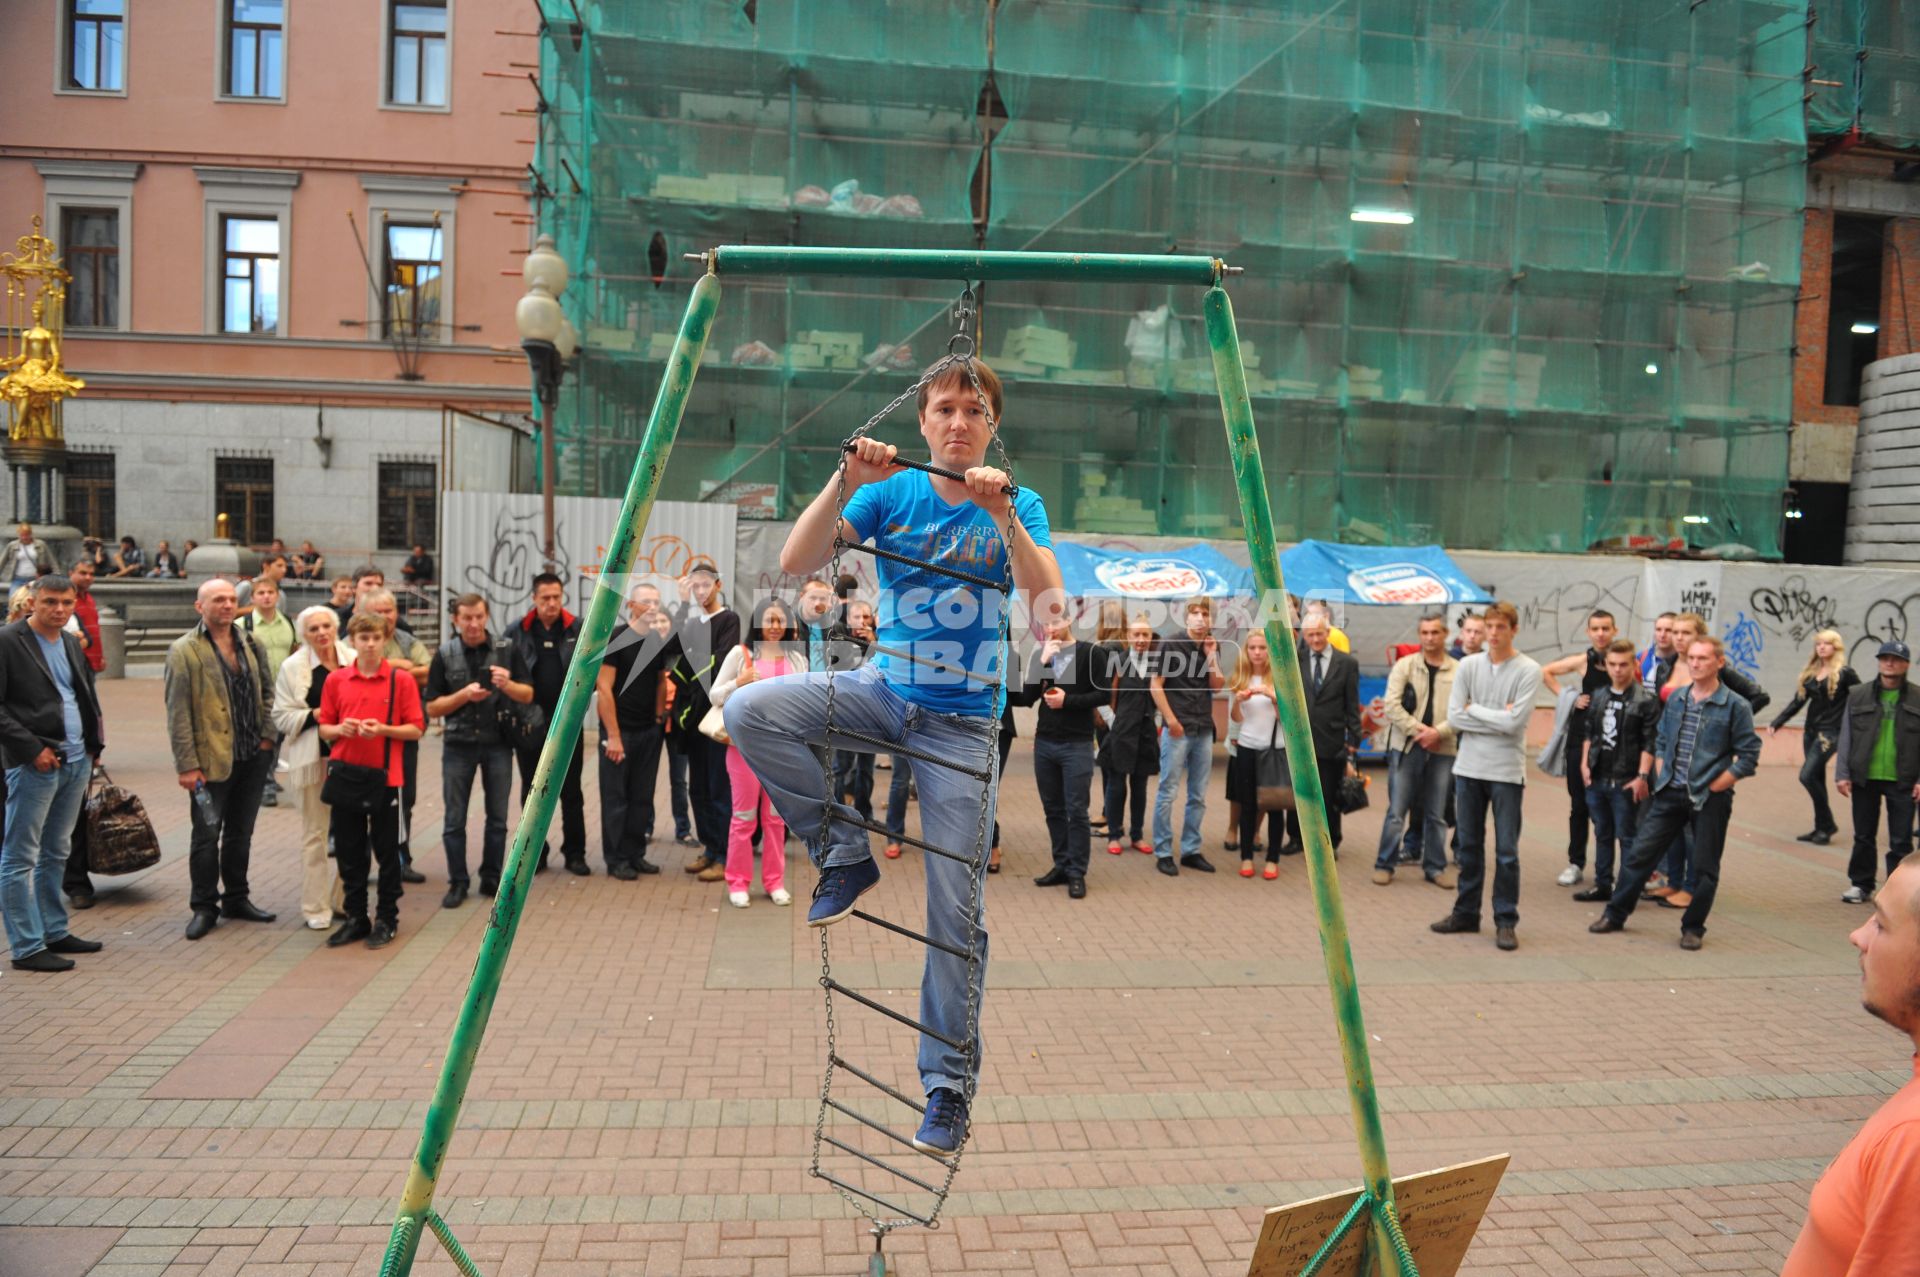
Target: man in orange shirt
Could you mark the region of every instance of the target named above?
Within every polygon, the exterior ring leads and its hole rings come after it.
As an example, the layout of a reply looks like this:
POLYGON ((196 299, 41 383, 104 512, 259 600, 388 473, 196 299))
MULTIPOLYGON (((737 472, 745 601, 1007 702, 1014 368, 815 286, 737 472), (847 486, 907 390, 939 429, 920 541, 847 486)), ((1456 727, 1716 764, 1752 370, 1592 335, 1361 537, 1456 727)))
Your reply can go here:
POLYGON ((1810 1199, 1808 1219, 1783 1269, 1782 1277, 1882 1277, 1920 1273, 1920 1215, 1912 1207, 1920 1198, 1920 864, 1910 858, 1895 869, 1874 901, 1874 914, 1849 937, 1861 955, 1863 1005, 1867 1011, 1914 1039, 1916 1074, 1868 1120, 1817 1182, 1810 1199))

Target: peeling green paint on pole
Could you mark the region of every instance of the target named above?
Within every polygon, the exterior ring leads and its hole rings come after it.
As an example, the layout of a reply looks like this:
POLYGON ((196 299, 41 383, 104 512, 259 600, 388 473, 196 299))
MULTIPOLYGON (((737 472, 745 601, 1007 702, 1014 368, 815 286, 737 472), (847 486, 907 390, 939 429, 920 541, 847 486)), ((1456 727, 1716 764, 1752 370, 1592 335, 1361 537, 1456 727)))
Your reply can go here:
POLYGON ((625 578, 648 520, 712 325, 720 294, 719 280, 708 274, 696 284, 651 413, 638 458, 601 570, 597 588, 582 623, 582 631, 510 850, 505 869, 424 1126, 382 1267, 382 1277, 400 1277, 410 1271, 424 1228, 430 1221, 434 1193, 531 884, 538 849, 546 836, 572 749, 579 747, 581 729, 605 647, 622 611, 625 578))
POLYGON ((1204 303, 1205 323, 1228 436, 1232 464, 1279 697, 1278 708, 1295 795, 1305 854, 1368 1196, 1380 1206, 1372 1210, 1369 1272, 1379 1271, 1395 1251, 1382 1211, 1392 1207, 1393 1190, 1352 955, 1331 845, 1292 627, 1288 614, 1268 494, 1231 304, 1225 291, 1217 285, 1208 290, 1204 303))

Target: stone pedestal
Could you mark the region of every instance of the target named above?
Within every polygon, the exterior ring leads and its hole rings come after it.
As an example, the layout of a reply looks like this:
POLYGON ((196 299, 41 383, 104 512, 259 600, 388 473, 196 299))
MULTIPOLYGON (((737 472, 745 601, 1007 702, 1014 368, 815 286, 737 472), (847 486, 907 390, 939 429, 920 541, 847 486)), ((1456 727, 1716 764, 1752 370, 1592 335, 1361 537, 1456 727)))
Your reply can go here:
POLYGON ((235 581, 257 575, 260 569, 260 556, 258 552, 229 538, 218 537, 198 546, 184 558, 183 565, 188 581, 199 582, 216 576, 235 581))

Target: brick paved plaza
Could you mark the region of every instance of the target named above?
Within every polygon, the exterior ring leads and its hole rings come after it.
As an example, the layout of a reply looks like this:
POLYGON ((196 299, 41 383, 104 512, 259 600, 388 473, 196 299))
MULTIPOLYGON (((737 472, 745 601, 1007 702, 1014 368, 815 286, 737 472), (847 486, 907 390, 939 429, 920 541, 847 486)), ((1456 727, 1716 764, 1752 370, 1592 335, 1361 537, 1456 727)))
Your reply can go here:
MULTIPOLYGON (((1367 882, 1382 804, 1352 819, 1341 867, 1393 1164, 1401 1175, 1507 1150, 1513 1162, 1463 1271, 1480 1275, 1777 1272, 1823 1164, 1911 1070, 1903 1040, 1859 1010, 1841 848, 1794 843, 1808 823, 1795 734, 1769 743, 1759 777, 1740 786, 1721 894, 1704 952, 1680 952, 1675 914, 1645 906, 1619 937, 1585 934, 1593 913, 1552 881, 1564 861, 1565 790, 1536 774, 1528 787, 1520 952, 1497 954, 1491 938, 1430 935, 1449 899, 1411 872, 1384 891, 1367 882)), ((255 901, 281 915, 271 927, 227 922, 200 944, 186 942, 186 811, 163 747, 157 681, 102 683, 114 776, 146 797, 168 853, 159 868, 104 887, 74 929, 109 946, 68 976, 0 975, 0 1265, 4 1277, 374 1274, 486 915, 483 900, 441 911, 437 739, 427 744, 416 844, 431 882, 403 899, 400 941, 382 952, 330 951, 298 922, 295 810, 264 811, 254 853, 255 901)), ((1086 901, 1029 885, 1045 860, 1045 830, 1022 748, 1006 783, 1007 871, 990 882, 994 961, 983 1023, 988 1051, 973 1141, 941 1229, 894 1235, 887 1249, 901 1273, 1003 1272, 1104 1277, 1244 1273, 1263 1209, 1356 1183, 1358 1168, 1303 866, 1289 859, 1279 881, 1155 873, 1148 856, 1096 853, 1086 901)), ((726 909, 723 889, 679 873, 685 850, 655 845, 669 872, 631 884, 604 876, 595 845, 593 878, 538 878, 437 1199, 488 1277, 639 1274, 779 1277, 866 1272, 864 1226, 806 1172, 823 1050, 817 947, 797 908, 726 909)), ((869 932, 841 942, 855 982, 913 986, 918 956, 869 932)), ((883 913, 913 916, 911 852, 876 893, 883 913)), ((902 1038, 851 1016, 857 1047, 904 1064, 902 1038)), ((1224 868, 1225 809, 1217 767, 1208 850, 1224 868)), ((430 1239, 416 1272, 455 1271, 430 1239)), ((804 902, 813 877, 794 850, 794 888, 804 902)))

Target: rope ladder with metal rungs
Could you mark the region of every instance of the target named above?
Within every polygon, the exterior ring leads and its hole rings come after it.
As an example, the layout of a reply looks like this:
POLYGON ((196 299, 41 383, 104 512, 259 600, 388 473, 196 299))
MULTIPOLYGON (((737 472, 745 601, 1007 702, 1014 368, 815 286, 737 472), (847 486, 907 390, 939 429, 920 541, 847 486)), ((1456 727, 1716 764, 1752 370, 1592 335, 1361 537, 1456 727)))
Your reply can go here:
MULTIPOLYGON (((724 276, 823 275, 987 281, 1126 282, 1203 287, 1205 320, 1256 581, 1266 599, 1284 597, 1270 507, 1233 316, 1222 281, 1236 270, 1203 256, 724 246, 696 255, 703 265, 651 410, 640 450, 518 827, 432 1098, 380 1272, 385 1277, 409 1274, 424 1234, 432 1231, 464 1274, 479 1273, 434 1205, 434 1195, 533 877, 538 848, 552 819, 569 754, 577 745, 594 680, 623 600, 623 589, 710 336, 724 276)), ((1283 607, 1263 608, 1299 815, 1364 1179, 1363 1191, 1308 1270, 1317 1270, 1341 1240, 1366 1219, 1365 1272, 1417 1277, 1414 1257, 1398 1218, 1348 936, 1333 861, 1291 624, 1283 607)), ((880 1245, 891 1227, 937 1223, 966 1145, 943 1157, 916 1147, 913 1140, 833 1091, 839 1073, 914 1113, 922 1103, 853 1057, 834 1012, 835 999, 879 1012, 879 1026, 902 1025, 920 1036, 933 1029, 835 975, 822 927, 822 983, 828 1006, 828 1048, 812 1171, 876 1223, 870 1274, 885 1274, 880 1245), (895 1197, 930 1195, 931 1205, 913 1211, 895 1197)), ((915 930, 863 908, 851 915, 879 933, 970 964, 964 1032, 938 1039, 970 1060, 964 1089, 971 1115, 977 1082, 982 892, 998 773, 997 736, 1010 650, 1008 606, 1000 606, 995 665, 989 678, 933 660, 948 673, 976 679, 992 705, 977 758, 924 757, 871 734, 832 726, 826 748, 830 819, 872 833, 885 829, 833 806, 830 753, 834 737, 865 752, 896 749, 927 764, 957 768, 985 788, 973 848, 941 848, 929 840, 899 839, 942 861, 964 866, 972 884, 965 944, 915 930)), ((936 563, 899 562, 1011 600, 1011 552, 1002 544, 1002 580, 936 563)), ((985 400, 965 334, 973 295, 969 286, 956 319, 961 330, 933 371, 963 362, 975 393, 985 400)), ((923 654, 868 642, 863 647, 904 661, 923 654)), ((846 551, 888 556, 835 538, 835 565, 846 551)), ((917 391, 918 383, 853 436, 857 438, 917 391)), ((1021 534, 1017 517, 1006 535, 1021 534)))

